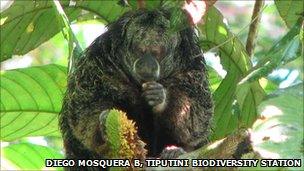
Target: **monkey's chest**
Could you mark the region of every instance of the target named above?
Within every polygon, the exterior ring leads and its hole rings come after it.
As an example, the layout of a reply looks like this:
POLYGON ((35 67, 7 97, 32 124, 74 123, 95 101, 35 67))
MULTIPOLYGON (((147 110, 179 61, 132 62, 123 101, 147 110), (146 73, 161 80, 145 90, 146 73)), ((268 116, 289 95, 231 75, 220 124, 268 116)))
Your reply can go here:
POLYGON ((138 133, 140 138, 146 143, 146 148, 148 151, 148 156, 157 156, 162 151, 165 146, 174 143, 172 139, 170 134, 158 120, 162 118, 155 118, 155 117, 151 109, 146 103, 144 100, 141 100, 136 106, 127 108, 125 112, 128 114, 129 119, 131 119, 135 122, 138 129, 138 133))

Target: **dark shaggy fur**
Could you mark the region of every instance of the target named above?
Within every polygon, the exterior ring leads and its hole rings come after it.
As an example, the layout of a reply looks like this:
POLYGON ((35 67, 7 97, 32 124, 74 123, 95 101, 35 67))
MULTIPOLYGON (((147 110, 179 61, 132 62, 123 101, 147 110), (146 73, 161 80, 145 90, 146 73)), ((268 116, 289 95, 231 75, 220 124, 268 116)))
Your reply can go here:
POLYGON ((101 137, 102 132, 98 118, 101 112, 105 110, 115 108, 126 112, 129 118, 135 121, 138 127, 139 135, 146 144, 150 156, 157 156, 163 149, 166 145, 175 145, 184 148, 187 152, 196 149, 207 143, 210 132, 210 124, 213 112, 213 105, 207 77, 206 65, 202 56, 194 58, 192 57, 201 53, 197 38, 192 28, 188 28, 177 33, 178 40, 176 47, 170 47, 171 41, 165 44, 173 55, 170 60, 164 57, 166 62, 160 62, 161 70, 161 74, 158 81, 166 90, 167 94, 166 98, 167 104, 165 108, 162 112, 155 114, 147 104, 143 98, 141 85, 132 72, 126 58, 132 63, 132 57, 125 56, 130 49, 131 42, 127 35, 128 28, 134 19, 141 18, 140 23, 146 28, 166 29, 164 25, 157 23, 159 18, 169 19, 170 15, 163 11, 138 11, 128 13, 123 16, 117 21, 109 25, 107 31, 96 39, 87 49, 83 55, 75 64, 75 70, 69 74, 68 81, 68 88, 60 116, 60 126, 62 131, 67 158, 103 158, 103 150, 101 147, 104 142, 101 137), (157 126, 158 132, 153 135, 157 126))

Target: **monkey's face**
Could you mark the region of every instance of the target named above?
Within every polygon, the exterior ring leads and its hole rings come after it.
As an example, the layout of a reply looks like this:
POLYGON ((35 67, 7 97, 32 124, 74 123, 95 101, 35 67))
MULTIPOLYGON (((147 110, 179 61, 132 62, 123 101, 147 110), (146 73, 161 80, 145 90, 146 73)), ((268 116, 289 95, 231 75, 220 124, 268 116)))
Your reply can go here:
POLYGON ((150 15, 146 14, 132 19, 127 27, 126 35, 128 43, 128 51, 124 57, 124 62, 128 69, 137 80, 139 76, 140 81, 151 81, 155 79, 161 78, 170 74, 174 62, 174 53, 178 44, 180 40, 178 33, 169 33, 169 20, 161 15, 150 15))

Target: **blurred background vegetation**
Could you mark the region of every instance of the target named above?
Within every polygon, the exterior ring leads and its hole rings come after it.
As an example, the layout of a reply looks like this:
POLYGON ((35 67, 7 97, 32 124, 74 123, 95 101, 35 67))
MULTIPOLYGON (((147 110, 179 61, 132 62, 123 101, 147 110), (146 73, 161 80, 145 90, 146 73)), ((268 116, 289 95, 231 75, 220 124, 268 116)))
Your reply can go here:
MULTIPOLYGON (((68 61, 69 49, 68 44, 61 31, 49 40, 23 56, 14 55, 11 59, 1 62, 1 71, 49 64, 56 64, 64 66, 68 66, 68 61)), ((268 53, 269 49, 286 34, 289 30, 282 18, 281 18, 273 1, 266 1, 266 7, 262 14, 257 39, 257 43, 253 54, 252 61, 254 65, 264 56, 268 53)), ((233 1, 222 1, 220 0, 215 3, 215 7, 218 8, 225 18, 225 22, 232 33, 236 34, 243 44, 246 44, 250 21, 255 1, 251 0, 233 1)), ((40 136, 36 137, 29 137, 23 138, 10 142, 1 141, 1 149, 11 145, 23 143, 23 146, 17 149, 21 151, 24 158, 28 158, 28 163, 35 163, 37 153, 48 153, 50 158, 62 158, 63 156, 61 137, 55 136, 40 136), (36 149, 26 145, 33 144, 42 145, 36 149), (51 147, 51 149, 43 149, 43 147, 51 147)), ((260 84, 267 94, 270 94, 279 88, 285 88, 303 81, 303 56, 284 65, 278 67, 274 70, 266 77, 259 79, 260 84)), ((85 49, 92 41, 106 30, 105 24, 96 19, 74 22, 71 26, 82 48, 85 49)), ((222 66, 219 58, 217 52, 209 52, 205 54, 208 65, 215 69, 218 75, 223 79, 227 72, 222 66)), ((13 156, 1 156, 1 170, 23 168, 24 166, 18 165, 18 161, 12 161, 13 156)), ((1 1, 1 12, 8 8, 14 1, 1 1)), ((219 84, 213 88, 213 92, 219 84)), ((8 150, 14 150, 14 147, 8 150)))
MULTIPOLYGON (((44 43, 24 56, 15 56, 11 59, 1 63, 1 69, 4 70, 19 68, 24 68, 29 66, 33 66, 49 64, 57 64, 67 66, 68 54, 68 44, 61 33, 59 33, 48 41, 44 43)), ((288 30, 286 25, 280 16, 273 1, 266 1, 267 6, 262 15, 253 60, 254 61, 263 56, 264 56, 273 45, 285 35, 288 30)), ((245 0, 243 1, 218 1, 215 5, 222 13, 224 15, 230 30, 234 33, 239 34, 239 38, 245 45, 247 38, 251 16, 255 0, 245 0)), ((303 79, 303 74, 302 59, 300 58, 284 66, 273 71, 269 77, 269 80, 273 81, 274 85, 283 88, 288 86, 303 79)), ((92 41, 105 31, 105 24, 100 22, 99 20, 90 20, 72 24, 72 28, 83 49, 87 47, 92 41)), ((1 11, 7 8, 14 1, 1 1, 1 11)), ((208 64, 214 63, 211 58, 208 64)), ((220 66, 213 66, 219 70, 220 70, 220 66)), ((218 71, 224 76, 224 72, 218 71)))

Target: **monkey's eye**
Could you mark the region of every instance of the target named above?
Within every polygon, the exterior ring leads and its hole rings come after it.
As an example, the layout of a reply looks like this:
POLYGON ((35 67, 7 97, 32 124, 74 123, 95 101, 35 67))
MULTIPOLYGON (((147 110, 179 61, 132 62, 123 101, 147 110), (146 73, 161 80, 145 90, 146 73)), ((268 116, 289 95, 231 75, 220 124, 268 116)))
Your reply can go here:
POLYGON ((132 49, 133 53, 137 55, 138 57, 142 57, 145 53, 149 53, 154 56, 158 59, 160 60, 166 56, 167 55, 166 52, 166 48, 162 46, 145 46, 141 44, 136 44, 138 45, 134 45, 132 49))
POLYGON ((152 55, 154 55, 156 58, 161 59, 166 55, 166 51, 164 47, 162 46, 154 46, 149 49, 152 55))
POLYGON ((145 51, 145 47, 143 47, 137 44, 138 45, 134 45, 132 49, 133 53, 139 56, 140 56, 144 55, 145 51))

